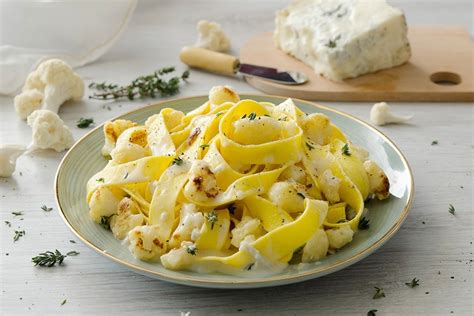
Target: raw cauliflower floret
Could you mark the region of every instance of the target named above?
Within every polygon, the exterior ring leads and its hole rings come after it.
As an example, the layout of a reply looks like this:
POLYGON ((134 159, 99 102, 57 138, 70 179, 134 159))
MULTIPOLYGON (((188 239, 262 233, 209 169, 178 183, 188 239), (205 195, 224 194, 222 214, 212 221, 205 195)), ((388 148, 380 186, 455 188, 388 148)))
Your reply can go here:
POLYGON ((322 145, 328 144, 332 136, 332 128, 330 120, 326 115, 319 113, 313 113, 300 120, 299 124, 303 130, 305 135, 317 144, 322 145))
POLYGON ((390 188, 390 184, 388 178, 382 169, 374 162, 370 160, 364 161, 364 167, 367 173, 369 180, 370 192, 375 194, 379 200, 382 200, 388 198, 390 194, 389 190, 390 188))
POLYGON ((14 106, 16 111, 18 115, 21 119, 25 119, 33 112, 41 108, 42 101, 44 96, 42 92, 36 89, 30 89, 32 90, 27 90, 18 95, 14 99, 14 106))
POLYGON ((196 201, 203 202, 207 201, 216 197, 219 193, 219 189, 216 178, 214 174, 210 169, 208 163, 202 160, 194 161, 190 170, 190 176, 189 180, 184 189, 185 195, 196 201))
POLYGON ((55 113, 58 113, 60 106, 65 102, 69 100, 80 100, 84 94, 84 84, 80 76, 76 74, 68 64, 61 60, 57 59, 50 59, 40 64, 36 70, 29 74, 21 94, 15 97, 14 104, 16 110, 20 117, 24 119, 34 111, 40 108, 49 110, 55 113))
POLYGON ((370 118, 371 122, 375 124, 380 126, 392 123, 404 123, 412 119, 414 115, 405 116, 397 115, 392 112, 391 108, 388 104, 384 102, 380 102, 373 105, 370 112, 370 118))
POLYGON ((281 174, 279 178, 279 180, 286 181, 288 180, 303 184, 307 183, 306 182, 306 174, 304 170, 301 166, 294 164, 285 169, 281 174))
POLYGON ((116 238, 121 240, 125 238, 130 230, 131 230, 135 227, 143 225, 145 219, 144 215, 140 213, 137 203, 131 199, 126 197, 119 202, 117 209, 117 216, 113 216, 110 222, 110 227, 113 234, 116 238))
POLYGON ((178 225, 176 229, 173 233, 170 239, 169 245, 174 248, 179 246, 182 241, 188 240, 195 240, 199 234, 199 232, 204 224, 205 223, 205 219, 203 214, 197 210, 195 205, 186 203, 182 207, 180 213, 180 220, 178 225))
POLYGON ((247 117, 236 120, 232 124, 234 129, 233 134, 233 140, 241 144, 246 145, 254 144, 255 145, 275 141, 281 138, 283 127, 281 122, 271 117, 263 116, 258 116, 252 120, 247 117))
POLYGON ((26 147, 21 145, 0 145, 0 177, 10 177, 13 173, 15 171, 17 159, 26 151, 26 147))
POLYGON ((300 212, 304 211, 304 200, 308 195, 307 191, 305 186, 299 183, 293 182, 275 182, 271 187, 268 192, 268 196, 271 201, 278 206, 288 212, 293 213, 300 212))
POLYGON ((327 255, 329 244, 328 238, 326 232, 322 228, 317 230, 315 234, 309 239, 303 249, 302 262, 310 262, 317 261, 323 258, 327 255))
POLYGON ((347 244, 351 242, 354 234, 353 230, 351 229, 349 225, 345 225, 339 228, 334 228, 326 230, 326 232, 329 244, 329 247, 333 249, 337 249, 341 248, 347 244))
POLYGON ((220 85, 218 86, 213 86, 210 91, 209 94, 209 100, 213 108, 222 104, 226 102, 229 102, 236 103, 240 101, 240 98, 238 94, 234 91, 232 87, 226 85, 224 86, 220 85))
POLYGON ((161 257, 161 262, 164 267, 168 269, 175 270, 181 270, 188 267, 192 264, 193 260, 193 256, 197 254, 198 250, 194 244, 194 243, 187 241, 183 241, 180 247, 172 250, 162 256, 161 257))
POLYGON ((159 225, 145 225, 143 226, 138 226, 134 228, 128 233, 129 249, 131 252, 137 259, 149 261, 156 261, 159 257, 165 253, 166 249, 166 244, 159 239, 159 232, 160 230, 159 225))
POLYGON ((263 235, 264 231, 260 220, 256 218, 253 218, 249 216, 244 216, 242 219, 231 232, 232 239, 231 240, 231 244, 238 248, 243 240, 247 237, 252 236, 251 238, 255 239, 263 235))
POLYGON ((123 199, 125 195, 122 190, 113 187, 109 187, 99 186, 92 194, 89 203, 89 214, 92 219, 97 223, 101 223, 102 217, 108 218, 113 215, 117 213, 119 203, 123 199))
POLYGON ((198 39, 195 46, 219 52, 225 52, 229 51, 230 47, 230 40, 224 32, 219 24, 214 22, 210 22, 205 20, 200 20, 197 25, 197 29, 199 34, 198 39))
POLYGON ((68 127, 64 123, 57 114, 49 110, 37 110, 28 116, 27 123, 32 127, 32 133, 33 147, 44 149, 53 149, 58 152, 64 151, 64 150, 69 148, 73 145, 74 141, 72 134, 68 127))
POLYGON ((330 169, 326 169, 320 178, 320 184, 324 195, 328 201, 332 204, 336 203, 340 201, 339 190, 341 184, 341 180, 335 176, 333 174, 331 170, 330 169))
POLYGON ((128 120, 118 119, 118 120, 106 122, 103 128, 104 133, 105 143, 102 149, 102 156, 110 156, 111 152, 115 147, 117 140, 122 133, 129 128, 139 125, 136 123, 128 120))

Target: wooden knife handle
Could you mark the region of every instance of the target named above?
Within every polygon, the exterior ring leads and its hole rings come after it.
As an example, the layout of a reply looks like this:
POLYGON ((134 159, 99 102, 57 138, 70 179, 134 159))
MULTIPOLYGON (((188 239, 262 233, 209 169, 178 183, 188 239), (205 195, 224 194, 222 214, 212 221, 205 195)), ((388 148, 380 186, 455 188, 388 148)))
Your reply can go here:
POLYGON ((205 49, 196 47, 183 47, 180 53, 180 57, 181 61, 191 67, 197 68, 216 73, 227 75, 234 75, 238 68, 240 62, 237 58, 233 56, 205 49))

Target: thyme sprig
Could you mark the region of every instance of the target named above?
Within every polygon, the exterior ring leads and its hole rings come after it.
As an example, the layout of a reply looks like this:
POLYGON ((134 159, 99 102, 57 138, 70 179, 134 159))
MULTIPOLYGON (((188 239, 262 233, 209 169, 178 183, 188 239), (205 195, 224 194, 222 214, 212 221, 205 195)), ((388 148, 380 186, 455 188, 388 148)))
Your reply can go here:
POLYGON ((415 278, 412 279, 411 282, 408 282, 404 284, 408 286, 412 288, 413 288, 420 285, 419 282, 421 281, 415 277, 415 278))
POLYGON ((68 255, 63 255, 60 251, 56 249, 54 252, 50 251, 46 251, 32 258, 32 262, 35 263, 35 266, 39 265, 40 266, 52 267, 56 264, 61 265, 64 260, 67 256, 68 255))
POLYGON ((22 237, 26 234, 25 230, 20 230, 22 231, 15 230, 15 233, 13 239, 14 242, 18 241, 20 237, 22 237))
POLYGON ((453 205, 451 204, 449 204, 448 212, 453 215, 455 215, 455 211, 456 211, 453 205))
POLYGON ((107 83, 106 82, 98 83, 93 82, 88 87, 98 91, 88 97, 92 99, 105 100, 124 98, 131 100, 138 98, 142 98, 149 97, 154 98, 158 96, 164 97, 173 95, 179 92, 179 85, 181 81, 185 81, 189 76, 189 71, 187 70, 182 73, 180 77, 173 77, 169 79, 165 79, 164 76, 175 71, 175 67, 166 67, 158 70, 149 75, 141 76, 133 80, 130 84, 123 86, 107 83))

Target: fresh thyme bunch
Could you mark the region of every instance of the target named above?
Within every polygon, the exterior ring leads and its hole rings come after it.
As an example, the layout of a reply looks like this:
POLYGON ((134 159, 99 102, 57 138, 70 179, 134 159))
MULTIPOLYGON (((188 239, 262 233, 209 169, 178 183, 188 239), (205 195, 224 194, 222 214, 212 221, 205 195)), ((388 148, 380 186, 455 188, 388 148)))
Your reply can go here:
POLYGON ((166 67, 161 69, 160 69, 149 75, 138 77, 129 84, 125 86, 121 86, 116 84, 110 84, 105 82, 99 83, 90 83, 89 88, 97 90, 93 95, 89 96, 90 99, 106 100, 125 98, 132 100, 138 97, 141 98, 149 97, 154 98, 158 96, 164 97, 173 95, 179 92, 179 85, 181 81, 185 81, 189 76, 189 70, 184 71, 180 77, 173 77, 167 80, 163 77, 167 74, 169 74, 175 71, 175 67, 166 67))

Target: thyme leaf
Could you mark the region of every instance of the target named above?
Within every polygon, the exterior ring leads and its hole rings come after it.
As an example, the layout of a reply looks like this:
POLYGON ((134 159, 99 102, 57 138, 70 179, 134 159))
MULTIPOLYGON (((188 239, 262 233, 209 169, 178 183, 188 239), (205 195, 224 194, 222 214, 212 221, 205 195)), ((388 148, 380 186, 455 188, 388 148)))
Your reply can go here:
POLYGON ((194 245, 188 245, 186 248, 187 253, 194 256, 197 255, 198 250, 196 246, 194 245))
POLYGON ((172 164, 173 165, 177 165, 179 166, 183 164, 184 160, 182 158, 178 157, 177 157, 173 159, 172 164))
POLYGON ((40 207, 42 208, 41 209, 46 212, 49 212, 53 210, 53 208, 49 208, 45 205, 44 205, 40 207))
POLYGON ((207 212, 206 217, 207 221, 211 223, 211 230, 213 230, 215 224, 218 220, 218 217, 216 212, 214 211, 212 211, 208 213, 207 212))
POLYGON ((351 156, 351 155, 348 144, 346 143, 342 148, 341 150, 343 155, 350 156, 351 156))
POLYGON ((94 124, 94 120, 91 118, 83 118, 81 117, 77 122, 76 126, 79 128, 87 128, 94 124))
POLYGON ((364 230, 368 229, 370 226, 370 220, 365 217, 362 217, 359 222, 358 227, 359 229, 364 230))
POLYGON ((373 299, 378 299, 384 297, 386 297, 383 289, 378 287, 374 287, 376 291, 373 296, 373 299))

